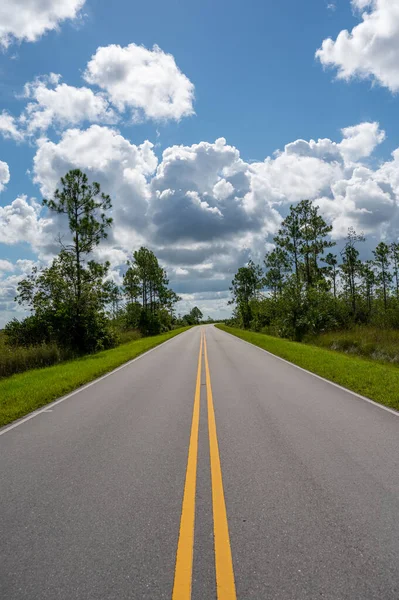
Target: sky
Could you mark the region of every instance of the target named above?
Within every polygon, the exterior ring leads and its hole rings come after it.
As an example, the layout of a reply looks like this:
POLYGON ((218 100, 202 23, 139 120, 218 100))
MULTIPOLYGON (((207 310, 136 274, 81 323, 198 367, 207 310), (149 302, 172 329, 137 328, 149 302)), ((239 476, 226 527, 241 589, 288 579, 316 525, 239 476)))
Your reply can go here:
POLYGON ((3 0, 0 7, 0 326, 25 314, 14 301, 17 283, 36 266, 48 265, 58 251, 57 236, 68 236, 65 220, 48 212, 42 205, 42 197, 51 198, 61 178, 70 168, 80 168, 112 198, 114 225, 108 239, 96 250, 96 258, 111 261, 110 277, 121 284, 126 261, 141 244, 152 249, 168 272, 171 286, 182 298, 177 310, 183 314, 197 304, 206 316, 221 318, 230 316, 229 287, 236 270, 250 259, 261 262, 290 206, 307 197, 313 201, 333 228, 332 237, 340 245, 350 225, 367 237, 364 253, 381 240, 396 241, 399 235, 399 0, 228 0, 211 1, 155 0, 144 3, 116 0, 3 0))

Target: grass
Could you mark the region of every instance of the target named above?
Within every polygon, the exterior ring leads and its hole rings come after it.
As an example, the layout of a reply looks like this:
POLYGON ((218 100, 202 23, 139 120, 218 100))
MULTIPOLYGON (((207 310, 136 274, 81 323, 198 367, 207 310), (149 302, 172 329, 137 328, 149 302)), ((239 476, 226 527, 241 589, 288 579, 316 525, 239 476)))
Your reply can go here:
POLYGON ((157 336, 143 338, 126 343, 116 348, 41 369, 35 369, 0 380, 0 427, 14 420, 23 416, 93 380, 134 358, 146 351, 187 330, 190 327, 184 327, 157 336))
POLYGON ((215 325, 220 329, 232 334, 310 371, 384 405, 399 410, 399 367, 389 364, 383 364, 368 359, 342 353, 306 344, 294 342, 260 333, 252 332, 220 325, 215 325))
POLYGON ((310 343, 324 348, 361 356, 377 361, 394 364, 399 366, 399 330, 385 329, 368 326, 357 326, 347 330, 323 333, 306 341, 310 343))

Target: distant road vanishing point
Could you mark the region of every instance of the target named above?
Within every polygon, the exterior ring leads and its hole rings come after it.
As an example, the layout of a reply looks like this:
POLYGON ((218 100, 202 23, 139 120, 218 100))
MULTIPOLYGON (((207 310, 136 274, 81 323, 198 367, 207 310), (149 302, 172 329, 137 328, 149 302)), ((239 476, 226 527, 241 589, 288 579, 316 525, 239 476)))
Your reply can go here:
POLYGON ((399 600, 399 416, 364 400, 211 326, 199 326, 185 332, 98 381, 24 419, 0 430, 0 502, 1 518, 0 597, 5 600, 266 600, 399 600))

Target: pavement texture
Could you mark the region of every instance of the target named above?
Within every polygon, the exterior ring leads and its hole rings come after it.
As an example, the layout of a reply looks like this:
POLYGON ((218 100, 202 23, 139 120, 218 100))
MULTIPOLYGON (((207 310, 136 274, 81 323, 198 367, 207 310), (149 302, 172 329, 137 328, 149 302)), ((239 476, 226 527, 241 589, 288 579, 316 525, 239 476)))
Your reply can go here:
MULTIPOLYGON (((0 430, 0 598, 7 600, 112 600, 172 598, 196 386, 201 386, 196 469, 195 520, 191 592, 192 600, 399 600, 399 417, 288 364, 210 325, 187 331, 120 370, 11 429, 0 430), (215 569, 215 544, 221 514, 212 506, 211 457, 208 428, 208 387, 205 375, 205 357, 201 356, 201 377, 197 380, 200 338, 206 338, 229 536, 234 574, 235 592, 225 590, 215 569)), ((189 596, 173 594, 173 600, 189 600, 189 596)))

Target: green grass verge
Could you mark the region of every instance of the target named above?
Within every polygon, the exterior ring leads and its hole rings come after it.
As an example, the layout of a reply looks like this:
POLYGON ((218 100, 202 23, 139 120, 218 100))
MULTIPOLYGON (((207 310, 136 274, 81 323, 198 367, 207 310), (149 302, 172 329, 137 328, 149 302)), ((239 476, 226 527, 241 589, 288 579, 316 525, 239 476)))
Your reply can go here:
POLYGON ((127 343, 113 349, 104 351, 78 359, 65 362, 61 364, 40 369, 35 369, 0 380, 0 427, 14 420, 23 416, 93 380, 134 358, 146 351, 187 330, 190 327, 185 327, 156 336, 144 338, 127 343))
POLYGON ((246 331, 221 325, 215 325, 220 329, 236 336, 310 371, 353 391, 399 411, 399 370, 397 366, 378 363, 362 358, 351 356, 334 351, 270 336, 265 334, 246 331))

